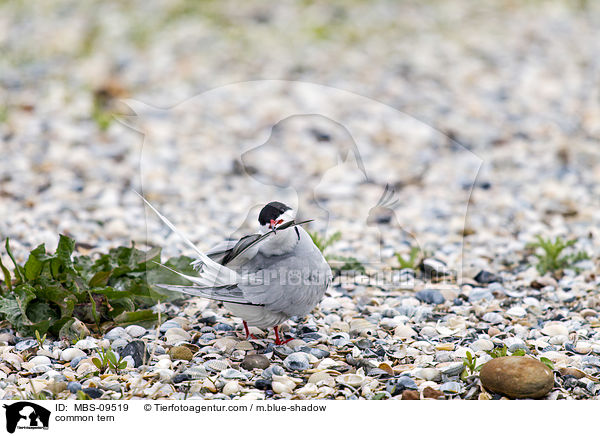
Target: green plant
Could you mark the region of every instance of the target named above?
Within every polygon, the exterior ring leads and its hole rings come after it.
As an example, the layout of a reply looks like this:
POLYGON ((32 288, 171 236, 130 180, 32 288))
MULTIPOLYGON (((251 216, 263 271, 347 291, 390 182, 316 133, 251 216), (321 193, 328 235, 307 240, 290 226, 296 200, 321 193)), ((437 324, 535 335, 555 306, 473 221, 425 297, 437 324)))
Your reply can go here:
MULTIPOLYGON (((147 324, 155 320, 158 315, 148 308, 160 301, 182 298, 178 294, 155 289, 152 283, 186 284, 185 280, 154 263, 160 261, 160 249, 156 248, 145 251, 137 250, 135 246, 114 248, 94 259, 88 256, 72 257, 76 241, 61 234, 55 253, 47 253, 43 243, 32 250, 23 266, 17 263, 11 251, 8 238, 5 247, 8 255, 14 265, 14 280, 7 268, 0 264, 4 275, 4 283, 0 283, 0 318, 8 321, 21 335, 34 335, 37 330, 39 338, 48 332, 56 337, 74 339, 78 336, 71 328, 78 320, 101 331, 103 327, 136 323, 147 324)), ((166 265, 190 275, 196 274, 190 264, 191 258, 183 256, 167 260, 166 265)))
POLYGON ((328 238, 319 235, 316 231, 312 232, 308 231, 308 233, 313 241, 313 242, 322 253, 330 246, 341 239, 342 235, 340 231, 337 231, 328 238))
POLYGON ((76 399, 79 400, 91 400, 93 399, 82 390, 78 390, 76 394, 76 399))
POLYGON ((476 364, 477 360, 476 356, 475 356, 469 351, 466 352, 466 357, 462 359, 464 367, 465 367, 460 377, 463 382, 468 377, 474 374, 480 370, 483 364, 479 365, 476 364))
POLYGON ((334 272, 347 271, 357 271, 365 274, 364 266, 356 258, 336 255, 330 255, 324 253, 327 249, 329 247, 342 238, 342 233, 338 230, 328 238, 319 235, 316 231, 314 232, 307 231, 316 246, 323 253, 325 258, 329 263, 334 272))
POLYGON ((553 362, 549 359, 545 357, 540 357, 540 361, 546 365, 546 366, 552 370, 554 370, 554 366, 553 362))
MULTIPOLYGON (((493 358, 504 357, 509 355, 508 352, 508 348, 504 344, 501 348, 497 347, 490 351, 486 351, 487 354, 493 358)), ((526 354, 526 350, 522 348, 519 348, 510 354, 512 356, 523 356, 526 354)))
POLYGON ((537 241, 527 245, 527 248, 537 250, 534 255, 538 260, 536 267, 539 273, 543 275, 549 272, 554 273, 561 269, 573 267, 579 261, 589 259, 589 255, 583 251, 567 254, 562 254, 564 250, 574 245, 577 240, 571 240, 565 241, 557 236, 553 242, 550 238, 545 239, 538 235, 536 237, 537 241))
POLYGON ((127 363, 121 357, 117 360, 116 356, 112 350, 106 350, 105 351, 103 347, 99 352, 98 350, 99 357, 92 358, 93 364, 98 368, 100 373, 105 373, 109 369, 116 373, 120 370, 127 368, 127 363))
POLYGON ((395 255, 400 265, 400 269, 416 269, 418 265, 418 260, 420 251, 418 247, 413 246, 410 251, 408 260, 404 258, 400 253, 396 253, 395 255))
POLYGON ((47 336, 45 333, 43 336, 40 336, 40 334, 38 330, 35 330, 35 338, 38 344, 38 348, 42 348, 47 336))

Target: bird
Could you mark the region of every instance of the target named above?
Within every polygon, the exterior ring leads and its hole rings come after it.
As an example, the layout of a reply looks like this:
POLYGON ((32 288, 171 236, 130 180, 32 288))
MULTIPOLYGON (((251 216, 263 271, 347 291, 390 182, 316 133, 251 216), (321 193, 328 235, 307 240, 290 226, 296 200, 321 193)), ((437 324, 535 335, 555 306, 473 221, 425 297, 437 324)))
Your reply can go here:
POLYGON ((277 327, 289 318, 306 316, 321 301, 332 280, 332 274, 329 264, 302 225, 312 220, 296 222, 296 211, 280 201, 271 201, 261 209, 258 218, 258 233, 247 235, 237 240, 227 240, 203 253, 141 195, 143 200, 158 217, 189 246, 195 251, 198 257, 190 264, 198 273, 197 277, 181 273, 163 264, 159 265, 190 281, 192 285, 155 284, 160 288, 219 301, 235 316, 242 319, 247 340, 252 337, 248 325, 264 329, 274 328, 275 345, 282 345, 293 339, 282 340, 277 327))

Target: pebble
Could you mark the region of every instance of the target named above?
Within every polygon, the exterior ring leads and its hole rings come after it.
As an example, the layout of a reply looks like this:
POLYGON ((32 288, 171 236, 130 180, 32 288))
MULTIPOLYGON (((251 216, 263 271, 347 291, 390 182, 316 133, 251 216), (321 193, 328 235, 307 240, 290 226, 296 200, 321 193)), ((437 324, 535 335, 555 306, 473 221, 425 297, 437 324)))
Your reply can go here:
POLYGON ((194 355, 193 353, 188 347, 184 346, 174 346, 176 347, 172 347, 169 351, 169 356, 170 356, 172 360, 183 360, 190 361, 192 360, 194 355))
POLYGON ((527 310, 520 306, 514 306, 507 310, 507 315, 515 317, 525 317, 527 314, 527 310))
POLYGON ((101 397, 103 395, 103 391, 97 388, 89 387, 88 388, 84 388, 81 390, 91 398, 93 399, 97 399, 101 397))
POLYGON ((252 354, 246 356, 240 365, 244 369, 250 371, 256 368, 259 369, 264 369, 268 368, 270 364, 270 360, 265 356, 261 354, 252 354))
POLYGON ((476 303, 486 301, 490 301, 494 300, 494 296, 488 289, 482 288, 474 288, 469 294, 468 298, 470 303, 476 303))
POLYGON ((553 337, 558 336, 568 336, 569 330, 563 323, 557 322, 547 322, 541 331, 545 335, 553 337))
POLYGON ((118 339, 128 339, 129 335, 128 335, 123 327, 115 327, 109 331, 104 335, 104 339, 105 338, 112 341, 118 339))
POLYGON ((442 294, 439 290, 433 289, 425 289, 416 292, 415 297, 420 301, 430 304, 443 304, 445 300, 444 296, 442 294))
POLYGON ((442 374, 440 370, 436 368, 419 368, 415 373, 415 377, 430 381, 441 381, 442 377, 442 374))
POLYGON ((495 274, 488 271, 482 270, 474 277, 475 282, 476 281, 482 284, 487 284, 495 282, 500 282, 502 281, 500 277, 495 274))
POLYGON ((46 356, 35 356, 28 361, 35 366, 38 365, 49 365, 51 364, 51 360, 46 356))
POLYGON ((241 388, 240 383, 234 380, 230 380, 232 381, 227 382, 223 388, 222 393, 229 396, 234 395, 240 392, 241 388))
POLYGON ((475 341, 469 346, 472 350, 476 352, 481 351, 489 351, 493 350, 494 346, 493 342, 487 339, 479 339, 475 341))
POLYGON ((423 390, 423 396, 424 398, 437 399, 444 396, 444 394, 440 391, 429 386, 426 386, 423 390))
POLYGON ((136 368, 149 360, 149 355, 146 350, 146 347, 144 342, 140 340, 135 341, 131 342, 121 351, 121 357, 125 357, 130 356, 133 360, 133 364, 136 368))
POLYGON ((72 381, 67 384, 67 388, 70 392, 74 394, 78 392, 78 391, 82 389, 82 385, 78 382, 74 381, 72 381))
POLYGON ((419 392, 411 390, 407 390, 403 391, 401 398, 403 400, 420 400, 420 396, 419 392))
POLYGON ((552 388, 554 384, 554 377, 552 371, 544 364, 537 360, 524 356, 507 356, 494 359, 484 364, 480 372, 480 379, 483 386, 488 390, 513 398, 540 398, 545 396, 552 388))
POLYGON ((126 333, 133 338, 136 338, 141 337, 146 334, 147 330, 145 328, 138 325, 131 325, 127 327, 126 326, 125 331, 126 333))
MULTIPOLYGON (((72 361, 75 359, 80 358, 84 358, 86 357, 86 353, 80 349, 76 348, 66 348, 61 352, 60 356, 60 360, 65 361, 72 361)), ((73 365, 72 363, 72 366, 76 366, 78 362, 73 365)))

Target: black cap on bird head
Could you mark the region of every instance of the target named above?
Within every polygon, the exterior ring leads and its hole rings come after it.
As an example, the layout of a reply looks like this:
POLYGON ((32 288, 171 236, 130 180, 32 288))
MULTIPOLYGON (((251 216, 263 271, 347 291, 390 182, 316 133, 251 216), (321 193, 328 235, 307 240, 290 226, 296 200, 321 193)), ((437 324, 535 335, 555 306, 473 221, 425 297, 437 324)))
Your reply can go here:
POLYGON ((276 222, 282 214, 291 209, 292 208, 282 203, 277 201, 273 201, 264 206, 261 210, 259 214, 258 220, 260 225, 263 226, 268 224, 274 221, 276 222))

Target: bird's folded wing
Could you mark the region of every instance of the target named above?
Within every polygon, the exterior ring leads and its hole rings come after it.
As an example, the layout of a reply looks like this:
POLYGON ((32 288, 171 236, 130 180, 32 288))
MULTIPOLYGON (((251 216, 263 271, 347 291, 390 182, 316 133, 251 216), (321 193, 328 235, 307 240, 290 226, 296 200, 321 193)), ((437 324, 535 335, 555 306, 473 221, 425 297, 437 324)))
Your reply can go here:
POLYGON ((253 305, 244 296, 242 290, 235 286, 215 288, 210 288, 198 286, 170 285, 157 284, 158 287, 172 291, 183 293, 215 300, 226 302, 250 305, 253 305))

